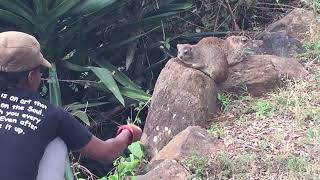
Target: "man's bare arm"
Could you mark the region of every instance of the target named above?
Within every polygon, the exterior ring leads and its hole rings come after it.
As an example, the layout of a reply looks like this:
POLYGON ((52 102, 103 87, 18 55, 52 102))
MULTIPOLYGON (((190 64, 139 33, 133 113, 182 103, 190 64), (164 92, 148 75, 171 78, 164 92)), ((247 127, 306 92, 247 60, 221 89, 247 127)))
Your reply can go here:
POLYGON ((121 131, 121 133, 114 138, 109 139, 105 141, 101 140, 95 136, 93 134, 93 136, 88 144, 79 150, 80 153, 88 157, 98 161, 102 161, 106 163, 110 163, 113 161, 123 153, 124 149, 126 149, 128 145, 129 140, 132 139, 132 135, 130 131, 126 129, 125 129, 121 131))

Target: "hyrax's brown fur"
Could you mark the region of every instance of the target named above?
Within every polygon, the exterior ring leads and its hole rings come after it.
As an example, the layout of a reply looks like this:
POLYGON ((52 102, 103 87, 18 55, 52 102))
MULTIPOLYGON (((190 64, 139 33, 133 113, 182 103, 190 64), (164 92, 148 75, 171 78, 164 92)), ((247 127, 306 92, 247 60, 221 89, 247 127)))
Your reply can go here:
POLYGON ((224 45, 225 52, 227 53, 227 59, 229 66, 233 65, 240 62, 244 59, 245 55, 245 51, 249 46, 250 42, 248 38, 244 36, 230 36, 225 40, 224 45))
POLYGON ((204 38, 195 45, 185 44, 177 44, 178 52, 177 58, 183 62, 187 65, 193 68, 200 70, 209 76, 217 83, 223 82, 227 79, 228 75, 228 64, 226 56, 221 47, 222 40, 218 38, 212 37, 207 37, 209 38, 204 38))
POLYGON ((243 57, 242 56, 247 42, 247 38, 243 36, 231 36, 224 40, 214 37, 206 37, 199 41, 196 45, 184 44, 177 44, 178 53, 177 57, 183 62, 190 67, 200 70, 211 77, 216 83, 220 83, 225 81, 228 77, 228 69, 229 63, 233 63, 233 61, 239 61, 243 60, 239 58, 243 57))

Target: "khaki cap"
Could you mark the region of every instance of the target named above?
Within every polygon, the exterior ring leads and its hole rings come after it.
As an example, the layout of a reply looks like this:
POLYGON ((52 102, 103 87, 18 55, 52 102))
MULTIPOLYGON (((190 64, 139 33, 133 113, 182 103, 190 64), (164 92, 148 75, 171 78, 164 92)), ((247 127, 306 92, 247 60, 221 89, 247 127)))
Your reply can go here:
POLYGON ((28 34, 20 32, 14 31, 9 31, 0 33, 0 71, 7 72, 18 72, 30 70, 40 65, 46 67, 50 68, 51 64, 44 58, 40 51, 40 45, 36 38, 28 34))

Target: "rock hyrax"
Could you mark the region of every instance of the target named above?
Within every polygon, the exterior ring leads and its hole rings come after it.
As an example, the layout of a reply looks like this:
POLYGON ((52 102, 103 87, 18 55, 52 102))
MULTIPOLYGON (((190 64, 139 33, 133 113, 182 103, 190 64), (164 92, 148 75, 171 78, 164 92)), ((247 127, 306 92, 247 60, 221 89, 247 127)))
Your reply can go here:
POLYGON ((178 53, 177 55, 178 59, 188 66, 199 70, 203 72, 209 76, 217 83, 222 83, 227 79, 228 75, 228 63, 226 55, 223 48, 223 40, 213 37, 210 37, 201 39, 196 45, 184 44, 177 44, 178 53))
POLYGON ((247 37, 243 36, 231 36, 227 38, 226 38, 224 43, 224 47, 225 51, 227 54, 227 59, 229 66, 231 66, 242 61, 246 55, 248 51, 249 52, 251 48, 248 48, 251 46, 251 42, 250 41, 247 37))

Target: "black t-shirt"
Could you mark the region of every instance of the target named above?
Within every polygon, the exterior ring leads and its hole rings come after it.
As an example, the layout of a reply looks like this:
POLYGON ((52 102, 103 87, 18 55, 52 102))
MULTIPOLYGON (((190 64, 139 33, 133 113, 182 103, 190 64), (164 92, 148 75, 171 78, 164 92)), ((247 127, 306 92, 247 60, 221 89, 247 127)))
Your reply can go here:
POLYGON ((36 179, 39 163, 43 155, 45 149, 49 142, 58 137, 62 138, 67 145, 68 149, 75 150, 82 148, 91 140, 92 135, 79 121, 63 110, 50 104, 45 100, 38 97, 37 93, 22 89, 12 89, 7 92, 0 92, 0 180, 32 180, 36 179))

